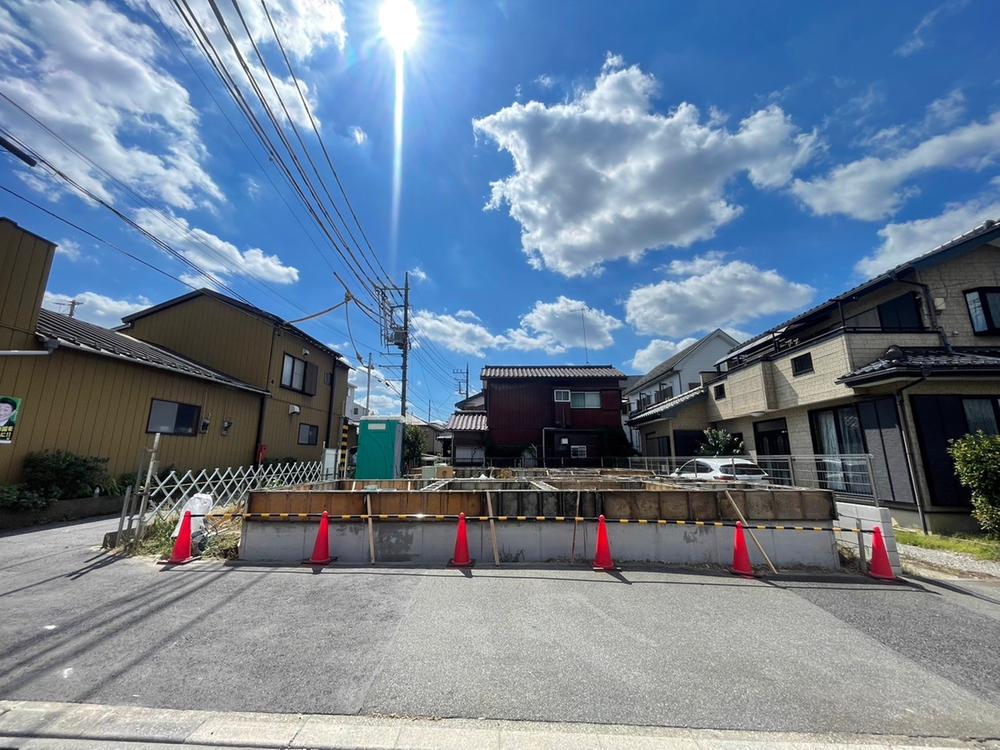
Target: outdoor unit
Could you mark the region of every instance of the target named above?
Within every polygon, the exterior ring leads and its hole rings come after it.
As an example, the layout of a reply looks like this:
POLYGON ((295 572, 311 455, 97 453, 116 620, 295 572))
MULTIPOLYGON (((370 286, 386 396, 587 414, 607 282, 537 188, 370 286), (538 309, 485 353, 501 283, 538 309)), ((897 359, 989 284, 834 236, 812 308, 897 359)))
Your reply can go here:
POLYGON ((397 479, 400 475, 402 462, 402 447, 404 427, 402 417, 364 416, 359 419, 357 457, 355 478, 361 480, 397 479))

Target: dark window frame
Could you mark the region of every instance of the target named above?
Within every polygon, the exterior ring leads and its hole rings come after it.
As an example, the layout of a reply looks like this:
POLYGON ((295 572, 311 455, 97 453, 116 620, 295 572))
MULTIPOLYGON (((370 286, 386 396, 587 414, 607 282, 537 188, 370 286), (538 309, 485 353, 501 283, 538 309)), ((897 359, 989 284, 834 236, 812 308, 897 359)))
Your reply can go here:
POLYGON ((713 386, 713 398, 717 401, 726 399, 726 391, 724 382, 713 386))
POLYGON ((319 429, 318 425, 313 425, 308 423, 300 422, 298 426, 297 445, 313 446, 318 445, 319 429), (310 428, 310 433, 309 434, 312 438, 312 440, 302 441, 302 427, 310 428))
POLYGON ((202 433, 200 432, 202 407, 198 405, 175 401, 167 399, 151 398, 147 421, 146 434, 152 434, 159 433, 163 435, 168 435, 182 437, 197 437, 202 433), (191 421, 191 432, 180 432, 176 431, 177 420, 175 415, 174 430, 169 432, 161 430, 150 430, 150 424, 152 416, 153 405, 157 402, 168 404, 173 404, 179 407, 185 407, 189 409, 194 409, 194 417, 191 421))
POLYGON ((280 380, 280 386, 285 389, 308 396, 315 396, 318 390, 318 375, 319 369, 318 365, 284 351, 282 361, 282 368, 280 380), (296 362, 302 364, 302 388, 295 387, 294 382, 295 378, 294 374, 296 362), (289 358, 293 363, 290 379, 290 383, 285 381, 285 363, 289 358))
POLYGON ((816 372, 815 371, 810 351, 790 358, 793 377, 796 377, 816 372), (805 367, 800 367, 800 363, 805 363, 805 367))
POLYGON ((922 307, 920 297, 916 292, 908 292, 880 303, 875 307, 879 320, 880 331, 889 331, 893 332, 925 330, 922 307), (901 309, 893 311, 897 314, 911 305, 907 312, 911 311, 915 314, 916 325, 908 325, 896 324, 886 320, 886 314, 891 311, 894 304, 899 305, 901 309), (910 304, 907 306, 904 300, 910 304))
POLYGON ((986 400, 990 402, 993 410, 995 424, 1000 428, 1000 396, 982 395, 959 395, 960 401, 962 405, 962 414, 966 424, 966 434, 972 434, 971 427, 968 422, 968 416, 965 407, 965 402, 972 400, 986 400))
POLYGON ((1000 335, 1000 320, 994 320, 992 313, 984 295, 989 293, 996 294, 1000 294, 1000 287, 977 287, 963 290, 962 294, 970 324, 973 334, 978 336, 987 335, 1000 335), (982 331, 976 331, 975 324, 967 295, 977 294, 986 324, 986 329, 982 331))

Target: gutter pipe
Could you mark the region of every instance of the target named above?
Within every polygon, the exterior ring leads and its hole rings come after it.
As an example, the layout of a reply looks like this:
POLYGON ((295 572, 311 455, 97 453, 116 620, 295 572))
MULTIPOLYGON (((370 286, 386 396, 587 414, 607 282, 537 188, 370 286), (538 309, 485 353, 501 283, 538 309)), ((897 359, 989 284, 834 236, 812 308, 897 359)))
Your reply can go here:
POLYGON ((908 417, 907 419, 905 400, 903 395, 904 391, 927 380, 930 373, 925 367, 920 378, 901 387, 894 393, 901 424, 901 434, 910 483, 916 505, 921 527, 924 534, 929 533, 923 507, 923 500, 916 480, 915 463, 912 453, 908 417))

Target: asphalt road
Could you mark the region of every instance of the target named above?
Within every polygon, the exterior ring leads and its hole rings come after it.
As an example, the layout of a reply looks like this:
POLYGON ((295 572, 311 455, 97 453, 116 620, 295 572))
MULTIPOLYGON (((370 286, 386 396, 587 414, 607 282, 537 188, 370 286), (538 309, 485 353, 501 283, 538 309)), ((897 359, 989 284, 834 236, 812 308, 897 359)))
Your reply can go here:
POLYGON ((1000 737, 1000 584, 913 581, 891 586, 851 577, 746 581, 723 574, 682 571, 627 571, 618 576, 577 570, 475 568, 469 576, 458 571, 396 568, 311 569, 198 563, 168 571, 146 561, 106 557, 94 546, 114 523, 105 520, 0 536, 0 698, 84 702, 192 709, 511 719, 799 732, 844 732, 947 737, 1000 737))

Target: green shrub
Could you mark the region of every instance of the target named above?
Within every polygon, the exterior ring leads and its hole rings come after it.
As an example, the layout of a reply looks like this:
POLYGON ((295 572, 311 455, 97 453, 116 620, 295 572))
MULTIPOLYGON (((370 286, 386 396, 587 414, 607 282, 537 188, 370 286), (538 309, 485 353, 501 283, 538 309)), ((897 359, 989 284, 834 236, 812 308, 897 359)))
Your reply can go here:
POLYGON ((0 489, 0 509, 12 511, 23 511, 40 510, 49 506, 54 500, 49 497, 36 493, 28 489, 23 485, 2 485, 0 489))
POLYGON ((1000 538, 1000 436, 990 436, 981 431, 952 441, 948 450, 955 463, 957 476, 962 485, 970 489, 972 494, 973 515, 983 530, 992 536, 1000 538))
POLYGON ((105 466, 109 459, 78 455, 65 451, 57 450, 31 453, 25 458, 23 470, 24 484, 27 490, 53 500, 80 498, 93 495, 94 489, 104 487, 110 481, 105 466))

